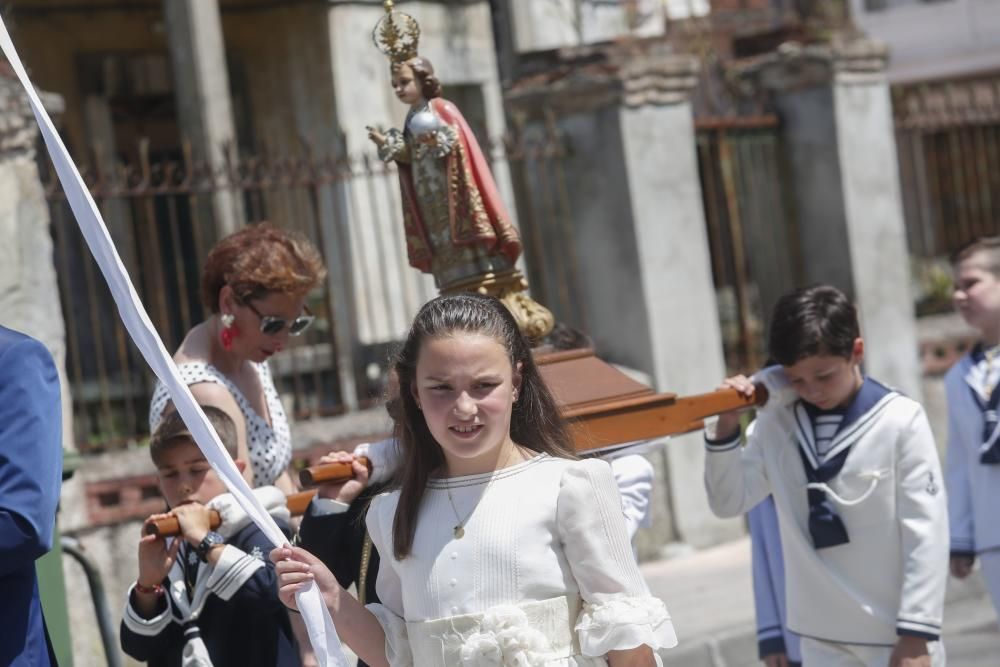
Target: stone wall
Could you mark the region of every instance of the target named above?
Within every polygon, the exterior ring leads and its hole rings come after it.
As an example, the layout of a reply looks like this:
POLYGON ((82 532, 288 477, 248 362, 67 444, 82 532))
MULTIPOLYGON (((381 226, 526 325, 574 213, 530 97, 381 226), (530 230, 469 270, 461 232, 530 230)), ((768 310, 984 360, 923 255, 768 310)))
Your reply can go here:
MULTIPOLYGON (((71 408, 69 389, 64 370, 66 353, 65 332, 53 259, 53 244, 49 229, 50 219, 36 160, 36 142, 40 134, 21 86, 5 63, 0 68, 0 323, 33 336, 44 342, 53 354, 61 375, 64 409, 64 437, 67 446, 71 448, 71 408)), ((43 94, 43 101, 51 113, 60 111, 63 103, 57 96, 43 94)))

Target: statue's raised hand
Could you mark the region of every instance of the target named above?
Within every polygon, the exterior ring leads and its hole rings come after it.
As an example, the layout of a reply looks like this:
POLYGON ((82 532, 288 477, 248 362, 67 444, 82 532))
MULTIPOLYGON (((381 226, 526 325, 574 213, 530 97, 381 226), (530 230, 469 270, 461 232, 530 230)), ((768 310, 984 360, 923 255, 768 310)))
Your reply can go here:
POLYGON ((377 128, 370 126, 366 126, 368 133, 368 138, 380 147, 386 143, 387 139, 385 135, 377 128))

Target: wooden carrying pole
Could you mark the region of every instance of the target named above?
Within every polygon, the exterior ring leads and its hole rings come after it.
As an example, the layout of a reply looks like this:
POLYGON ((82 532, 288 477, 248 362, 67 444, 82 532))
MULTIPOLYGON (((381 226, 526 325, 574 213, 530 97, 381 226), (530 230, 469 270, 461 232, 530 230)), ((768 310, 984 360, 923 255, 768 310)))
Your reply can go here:
MULTIPOLYGON (((176 517, 169 516, 145 524, 143 531, 146 535, 152 534, 166 537, 179 535, 180 531, 179 523, 176 517)), ((316 494, 316 489, 287 495, 286 504, 291 515, 296 516, 304 514, 310 502, 316 494)), ((212 510, 210 517, 210 526, 213 531, 221 525, 221 517, 217 511, 212 510)))
MULTIPOLYGON (((351 463, 331 463, 329 464, 320 465, 305 468, 300 471, 299 476, 300 484, 305 487, 311 487, 325 482, 338 481, 343 481, 349 479, 353 476, 353 472, 351 463)), ((366 457, 359 457, 358 461, 369 469, 369 473, 372 468, 371 462, 366 457)))
MULTIPOLYGON (((563 409, 563 416, 570 421, 570 428, 576 450, 581 452, 610 447, 620 444, 689 432, 701 428, 704 419, 728 411, 766 404, 768 396, 767 388, 757 384, 754 394, 749 399, 733 389, 715 391, 703 394, 679 397, 668 394, 656 394, 575 409, 563 409)), ((307 486, 329 481, 344 481, 352 476, 351 466, 345 462, 308 467, 300 471, 300 484, 307 486)), ((365 465, 371 466, 370 461, 364 460, 365 465)))
MULTIPOLYGON (((768 398, 768 391, 759 383, 750 399, 731 389, 681 397, 670 394, 652 394, 576 408, 563 409, 563 416, 569 420, 576 450, 584 452, 630 442, 689 432, 701 428, 703 419, 733 410, 764 405, 768 398)), ((305 468, 299 473, 302 486, 311 486, 325 482, 346 481, 354 475, 350 463, 333 463, 305 468)), ((144 533, 171 536, 180 534, 177 518, 171 516, 145 524, 144 533)), ((293 516, 302 515, 317 491, 311 490, 287 496, 287 506, 293 516)), ((221 523, 221 516, 213 511, 210 526, 215 530, 221 523)), ((370 460, 361 457, 362 462, 371 469, 370 460)))

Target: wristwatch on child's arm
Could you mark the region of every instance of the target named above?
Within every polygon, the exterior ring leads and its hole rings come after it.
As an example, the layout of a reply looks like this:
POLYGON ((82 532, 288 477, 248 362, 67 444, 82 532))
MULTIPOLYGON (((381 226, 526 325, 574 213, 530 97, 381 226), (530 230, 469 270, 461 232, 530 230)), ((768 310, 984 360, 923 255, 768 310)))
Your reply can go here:
POLYGON ((223 536, 216 532, 210 531, 205 536, 196 548, 195 551, 197 555, 202 562, 208 562, 208 555, 213 547, 225 544, 223 536))

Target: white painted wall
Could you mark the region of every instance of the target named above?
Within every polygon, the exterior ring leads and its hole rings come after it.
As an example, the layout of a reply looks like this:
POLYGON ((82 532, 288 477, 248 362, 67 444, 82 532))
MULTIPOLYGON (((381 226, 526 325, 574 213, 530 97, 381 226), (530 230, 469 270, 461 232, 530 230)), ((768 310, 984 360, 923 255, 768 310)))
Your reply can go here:
POLYGON ((888 44, 891 50, 888 77, 894 83, 951 77, 974 73, 1000 69, 1000 3, 995 0, 940 0, 936 2, 925 2, 918 0, 877 11, 867 11, 865 0, 851 0, 852 13, 856 24, 871 36, 888 44))
POLYGON ((908 257, 889 90, 882 73, 846 73, 837 74, 834 84, 834 99, 838 146, 849 251, 857 306, 866 343, 866 371, 874 377, 895 387, 916 400, 921 400, 921 371, 908 263, 901 259, 908 257))
POLYGON ((513 26, 515 50, 520 54, 610 41, 628 35, 646 37, 664 34, 666 18, 676 20, 708 14, 708 0, 638 0, 635 4, 635 25, 630 27, 626 3, 612 0, 509 0, 513 26))

